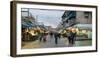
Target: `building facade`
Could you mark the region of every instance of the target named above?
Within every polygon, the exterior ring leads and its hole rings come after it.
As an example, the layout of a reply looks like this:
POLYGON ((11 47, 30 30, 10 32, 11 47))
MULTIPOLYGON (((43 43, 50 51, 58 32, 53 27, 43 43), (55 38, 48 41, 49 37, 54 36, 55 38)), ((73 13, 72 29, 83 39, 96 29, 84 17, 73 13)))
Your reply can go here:
POLYGON ((91 12, 79 11, 65 11, 63 15, 62 16, 62 23, 61 23, 63 27, 68 27, 73 26, 77 24, 92 24, 92 13, 91 12))
POLYGON ((92 24, 92 12, 87 12, 77 11, 76 18, 76 22, 79 22, 81 24, 92 24))
POLYGON ((28 9, 26 10, 27 9, 22 9, 21 13, 21 17, 22 27, 25 27, 23 28, 28 27, 34 27, 36 24, 36 20, 29 11, 28 9))

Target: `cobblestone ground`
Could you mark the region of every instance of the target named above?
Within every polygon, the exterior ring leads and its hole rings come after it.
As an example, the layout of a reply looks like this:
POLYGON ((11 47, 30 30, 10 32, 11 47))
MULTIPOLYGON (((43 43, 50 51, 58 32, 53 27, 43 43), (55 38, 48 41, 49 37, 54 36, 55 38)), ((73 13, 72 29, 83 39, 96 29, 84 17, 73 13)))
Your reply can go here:
MULTIPOLYGON (((76 40, 74 45, 69 44, 68 39, 66 38, 62 38, 58 39, 58 44, 55 44, 55 40, 53 36, 52 39, 48 34, 47 39, 47 41, 45 42, 41 41, 41 42, 38 40, 34 41, 22 42, 22 49, 26 49, 37 48, 46 48, 59 47, 70 47, 75 46, 73 47, 78 46, 88 46, 92 45, 92 41, 90 40, 77 41, 76 40)), ((81 38, 81 37, 80 36, 80 38, 81 38)))

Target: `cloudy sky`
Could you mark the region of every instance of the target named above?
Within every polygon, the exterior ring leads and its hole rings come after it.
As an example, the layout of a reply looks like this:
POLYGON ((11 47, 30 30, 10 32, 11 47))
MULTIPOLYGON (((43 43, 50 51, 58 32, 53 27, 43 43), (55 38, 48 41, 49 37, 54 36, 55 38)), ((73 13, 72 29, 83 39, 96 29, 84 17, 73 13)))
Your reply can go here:
POLYGON ((62 10, 45 10, 41 9, 43 10, 37 9, 29 9, 29 12, 36 18, 38 22, 43 22, 44 25, 48 26, 52 26, 53 28, 58 27, 56 26, 60 23, 58 22, 61 22, 61 16, 63 15, 64 11, 62 10))

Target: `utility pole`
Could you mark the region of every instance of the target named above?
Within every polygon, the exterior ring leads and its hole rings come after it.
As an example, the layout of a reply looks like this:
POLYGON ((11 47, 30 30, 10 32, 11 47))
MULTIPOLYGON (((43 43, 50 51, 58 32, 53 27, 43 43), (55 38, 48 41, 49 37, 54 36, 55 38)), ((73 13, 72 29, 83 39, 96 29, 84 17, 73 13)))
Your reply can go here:
POLYGON ((35 23, 36 22, 37 24, 38 20, 38 15, 36 15, 35 23))
POLYGON ((28 19, 29 17, 29 7, 28 9, 28 19))

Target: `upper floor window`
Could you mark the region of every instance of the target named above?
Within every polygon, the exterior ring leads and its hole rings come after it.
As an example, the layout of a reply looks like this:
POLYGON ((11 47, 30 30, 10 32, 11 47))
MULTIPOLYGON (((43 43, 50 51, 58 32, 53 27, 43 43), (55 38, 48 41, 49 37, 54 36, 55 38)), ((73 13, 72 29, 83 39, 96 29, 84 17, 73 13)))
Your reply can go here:
POLYGON ((92 12, 84 12, 84 18, 88 19, 92 16, 92 12))

